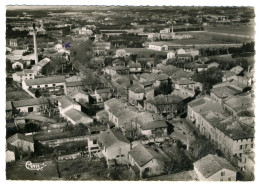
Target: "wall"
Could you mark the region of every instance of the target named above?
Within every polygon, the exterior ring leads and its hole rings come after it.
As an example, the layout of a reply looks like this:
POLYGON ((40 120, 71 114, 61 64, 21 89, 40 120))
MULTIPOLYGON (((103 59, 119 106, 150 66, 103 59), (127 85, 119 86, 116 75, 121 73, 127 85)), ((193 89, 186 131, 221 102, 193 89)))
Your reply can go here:
POLYGON ((34 144, 27 141, 22 140, 18 139, 14 141, 15 142, 9 143, 12 145, 18 147, 16 148, 20 148, 25 152, 34 152, 34 144))

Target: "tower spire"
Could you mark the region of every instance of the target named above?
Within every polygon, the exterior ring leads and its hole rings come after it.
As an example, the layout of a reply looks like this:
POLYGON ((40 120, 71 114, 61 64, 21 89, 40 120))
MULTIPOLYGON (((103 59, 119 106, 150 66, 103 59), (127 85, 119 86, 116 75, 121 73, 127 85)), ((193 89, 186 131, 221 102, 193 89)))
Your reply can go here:
POLYGON ((34 46, 35 60, 35 64, 39 63, 38 62, 38 54, 37 47, 36 34, 37 34, 36 31, 35 23, 33 23, 33 34, 34 46))

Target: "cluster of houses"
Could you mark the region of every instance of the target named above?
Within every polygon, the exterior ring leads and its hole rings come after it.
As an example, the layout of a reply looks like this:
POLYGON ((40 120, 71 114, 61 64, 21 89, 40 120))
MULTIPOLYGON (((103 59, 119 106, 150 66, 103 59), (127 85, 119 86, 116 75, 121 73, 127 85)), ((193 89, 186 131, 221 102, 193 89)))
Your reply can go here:
MULTIPOLYGON (((42 68, 54 59, 59 57, 68 62, 70 53, 60 42, 50 48, 45 48, 44 57, 38 62, 37 51, 29 53, 29 48, 21 50, 17 49, 18 45, 17 39, 11 39, 8 47, 6 47, 7 57, 11 62, 14 72, 12 76, 13 80, 21 85, 22 89, 33 98, 29 99, 6 102, 6 114, 11 116, 15 112, 26 114, 41 114, 46 108, 50 106, 57 110, 59 116, 72 126, 82 124, 89 130, 86 139, 89 156, 94 155, 105 158, 108 166, 118 163, 128 165, 132 177, 144 179, 158 176, 163 179, 194 180, 209 181, 236 181, 238 170, 252 177, 254 176, 254 123, 253 91, 248 91, 252 86, 254 81, 253 74, 253 68, 241 74, 244 70, 241 66, 236 66, 230 70, 223 71, 222 82, 214 85, 210 91, 210 95, 197 96, 203 89, 202 83, 192 80, 191 75, 220 65, 216 62, 212 62, 206 57, 201 57, 198 49, 190 48, 177 48, 172 42, 153 42, 145 43, 146 48, 122 48, 115 51, 111 65, 105 66, 105 57, 111 49, 111 43, 103 41, 97 33, 93 39, 93 47, 94 57, 91 61, 95 67, 104 73, 100 78, 108 83, 104 86, 93 89, 89 88, 92 84, 84 79, 84 75, 78 74, 70 77, 61 75, 57 76, 52 75, 47 77, 42 75, 42 68), (224 157, 211 154, 205 156, 193 163, 193 170, 185 171, 178 174, 166 174, 167 165, 172 162, 171 156, 155 143, 162 143, 169 139, 169 119, 174 123, 174 118, 186 115, 186 120, 202 135, 211 142, 213 146, 222 152, 224 157), (136 54, 137 50, 151 53, 150 57, 139 56, 127 62, 123 60, 136 54), (98 105, 99 109, 93 117, 87 114, 92 104, 98 105), (155 59, 156 54, 163 55, 165 59, 155 59), (176 66, 171 65, 171 61, 175 62, 176 66)), ((7 138, 6 155, 6 162, 13 162, 24 153, 34 153, 34 141, 32 136, 17 133, 7 138)), ((163 29, 158 33, 148 34, 148 39, 155 40, 159 38, 167 40, 178 39, 190 39, 191 35, 176 35, 171 29, 163 29)), ((73 33, 80 37, 92 37, 95 24, 71 29, 73 33)), ((29 32, 35 37, 35 28, 29 27, 29 32)), ((36 28, 39 33, 46 32, 42 27, 36 28)), ((55 28, 67 27, 72 25, 62 25, 55 28)), ((108 22, 114 19, 106 19, 103 21, 108 22)), ((223 16, 222 21, 227 20, 223 16)))

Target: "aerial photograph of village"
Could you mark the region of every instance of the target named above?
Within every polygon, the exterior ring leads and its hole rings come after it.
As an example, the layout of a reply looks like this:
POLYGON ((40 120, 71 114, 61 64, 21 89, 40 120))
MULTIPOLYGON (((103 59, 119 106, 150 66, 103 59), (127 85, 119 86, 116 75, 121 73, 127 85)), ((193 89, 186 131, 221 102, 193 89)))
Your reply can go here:
POLYGON ((254 111, 255 59, 255 7, 164 6, 20 6, 6 6, 6 52, 6 106, 5 175, 7 180, 103 181, 254 181, 255 152, 255 116, 254 111))

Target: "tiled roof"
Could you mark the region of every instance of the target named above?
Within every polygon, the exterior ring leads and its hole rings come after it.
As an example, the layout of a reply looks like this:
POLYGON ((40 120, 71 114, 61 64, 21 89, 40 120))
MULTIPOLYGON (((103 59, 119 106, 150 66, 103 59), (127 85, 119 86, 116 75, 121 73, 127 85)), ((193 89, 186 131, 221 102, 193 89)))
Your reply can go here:
POLYGON ((243 91, 241 91, 230 86, 221 86, 223 87, 219 87, 211 89, 211 93, 214 93, 217 97, 222 98, 226 98, 233 95, 241 93, 243 91))
POLYGON ((122 142, 128 144, 129 144, 129 142, 125 136, 120 132, 115 130, 109 130, 111 129, 107 130, 103 132, 99 135, 99 139, 102 144, 107 148, 112 147, 110 146, 116 145, 120 142, 122 142))
POLYGON ((179 81, 178 79, 176 83, 180 85, 184 85, 195 84, 195 82, 186 78, 180 78, 179 81))
POLYGON ((19 139, 19 140, 23 140, 31 143, 34 143, 33 139, 31 138, 33 137, 22 135, 24 134, 17 133, 16 134, 8 138, 7 141, 8 144, 11 144, 15 141, 19 139))
POLYGON ((71 98, 67 96, 64 96, 58 100, 61 104, 61 107, 64 109, 69 106, 72 105, 80 105, 71 98))
POLYGON ((155 105, 168 104, 175 104, 179 103, 184 100, 183 98, 174 94, 171 94, 167 95, 159 95, 155 97, 152 99, 145 100, 147 101, 147 102, 155 105))
POLYGON ((169 157, 162 151, 156 146, 152 147, 153 146, 145 146, 141 143, 140 143, 134 147, 133 148, 130 152, 129 150, 129 155, 131 155, 137 164, 141 167, 142 167, 149 162, 154 159, 156 159, 158 163, 158 165, 160 165, 167 161, 169 161, 169 157))
POLYGON ((16 108, 28 106, 39 105, 47 104, 48 102, 49 101, 45 98, 34 98, 30 99, 27 99, 23 100, 13 101, 13 106, 16 108))
POLYGON ((214 127, 215 127, 222 132, 227 136, 232 139, 235 140, 237 139, 252 138, 254 137, 254 128, 233 119, 227 115, 211 111, 207 111, 200 114, 205 119, 214 127))
POLYGON ((11 101, 7 101, 6 104, 6 111, 12 110, 12 105, 11 101))
POLYGON ((147 122, 141 125, 141 129, 144 130, 151 130, 159 128, 167 128, 167 125, 165 121, 163 120, 157 120, 159 121, 155 121, 147 122))
POLYGON ((144 145, 140 143, 140 144, 136 145, 138 146, 133 147, 133 148, 130 152, 129 150, 129 155, 133 156, 132 157, 139 166, 141 167, 148 163, 149 162, 153 159, 155 158, 148 152, 148 151, 144 145))
POLYGON ((84 118, 84 119, 89 118, 90 121, 92 121, 92 117, 91 119, 89 116, 82 112, 75 109, 71 109, 65 112, 66 117, 67 116, 71 119, 76 122, 79 121, 84 118))
POLYGON ((224 104, 228 105, 229 106, 235 110, 236 111, 251 109, 254 105, 254 96, 253 98, 252 93, 248 92, 249 93, 245 93, 229 97, 225 99, 224 100, 224 104))
POLYGON ((30 69, 24 69, 23 71, 17 72, 16 71, 17 76, 22 76, 26 74, 26 75, 32 73, 34 73, 34 71, 30 69))
POLYGON ((133 85, 133 86, 129 88, 129 90, 135 93, 144 93, 144 88, 137 85, 133 85))
POLYGON ((63 76, 57 76, 55 77, 48 77, 42 78, 32 79, 24 80, 24 82, 25 82, 27 86, 39 85, 46 84, 64 83, 66 82, 65 79, 65 77, 63 76))
POLYGON ((50 59, 49 58, 45 58, 43 59, 36 64, 35 65, 35 66, 42 67, 46 65, 46 64, 50 62, 50 59))
POLYGON ((97 94, 110 93, 111 92, 110 89, 97 89, 95 90, 97 94))
POLYGON ((194 163, 194 167, 196 167, 201 174, 206 178, 207 178, 213 175, 219 171, 223 169, 227 169, 232 171, 237 172, 237 171, 234 166, 231 165, 225 158, 219 157, 215 155, 210 154, 206 156, 199 160, 194 163))

